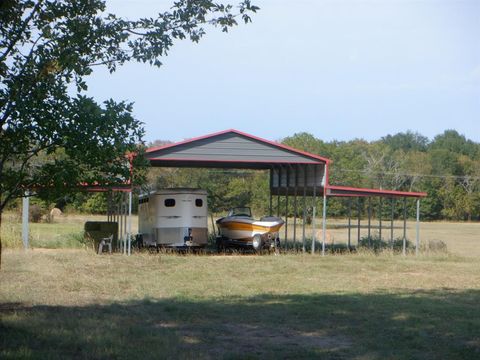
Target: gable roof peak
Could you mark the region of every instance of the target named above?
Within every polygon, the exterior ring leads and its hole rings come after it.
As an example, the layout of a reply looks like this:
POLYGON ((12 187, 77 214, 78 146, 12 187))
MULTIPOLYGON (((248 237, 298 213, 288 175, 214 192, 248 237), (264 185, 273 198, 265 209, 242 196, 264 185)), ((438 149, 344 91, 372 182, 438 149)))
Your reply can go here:
POLYGON ((200 140, 208 139, 227 134, 232 133, 243 137, 252 140, 287 151, 293 153, 304 156, 327 163, 331 163, 331 160, 327 158, 300 150, 291 147, 280 143, 255 136, 241 131, 236 129, 229 129, 213 133, 198 137, 191 138, 186 140, 174 143, 156 147, 153 147, 146 150, 146 154, 153 152, 170 148, 186 144, 193 143, 200 140))

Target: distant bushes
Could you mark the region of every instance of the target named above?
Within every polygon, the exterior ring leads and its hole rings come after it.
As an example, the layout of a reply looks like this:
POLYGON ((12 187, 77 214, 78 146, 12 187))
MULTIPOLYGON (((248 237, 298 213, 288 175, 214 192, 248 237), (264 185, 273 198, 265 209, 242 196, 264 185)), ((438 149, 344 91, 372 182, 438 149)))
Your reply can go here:
MULTIPOLYGON (((393 239, 393 242, 389 240, 388 241, 384 239, 379 237, 378 234, 370 237, 366 236, 361 238, 358 245, 359 248, 367 248, 372 250, 376 252, 388 249, 392 249, 395 252, 399 252, 403 251, 403 239, 399 238, 393 239)), ((416 247, 408 240, 405 241, 406 250, 414 249, 416 247)))
POLYGON ((29 211, 29 221, 35 223, 37 223, 41 221, 43 216, 47 213, 47 210, 43 208, 39 205, 38 204, 34 204, 30 206, 29 211))
POLYGON ((424 251, 437 252, 446 253, 447 251, 447 245, 445 242, 438 240, 431 240, 426 243, 427 244, 422 243, 420 247, 420 250, 424 251))
MULTIPOLYGON (((392 250, 395 252, 403 252, 403 238, 397 238, 392 241, 381 238, 377 235, 368 237, 366 236, 361 238, 357 248, 362 249, 367 249, 372 250, 377 253, 386 250, 392 250)), ((445 242, 436 240, 431 240, 429 241, 420 243, 419 251, 425 252, 425 251, 447 253, 447 246, 445 242)), ((407 252, 415 251, 415 244, 407 239, 405 242, 405 247, 407 252)))

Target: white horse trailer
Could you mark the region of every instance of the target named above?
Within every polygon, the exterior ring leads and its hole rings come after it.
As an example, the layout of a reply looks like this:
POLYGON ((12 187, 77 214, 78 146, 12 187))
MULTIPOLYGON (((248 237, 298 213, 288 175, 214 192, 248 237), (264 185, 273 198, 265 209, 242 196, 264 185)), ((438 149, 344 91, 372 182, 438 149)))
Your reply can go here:
POLYGON ((203 247, 207 244, 208 236, 208 223, 207 194, 206 190, 192 189, 165 189, 140 196, 138 213, 139 223, 139 232, 143 240, 143 245, 148 246, 183 247, 203 247))

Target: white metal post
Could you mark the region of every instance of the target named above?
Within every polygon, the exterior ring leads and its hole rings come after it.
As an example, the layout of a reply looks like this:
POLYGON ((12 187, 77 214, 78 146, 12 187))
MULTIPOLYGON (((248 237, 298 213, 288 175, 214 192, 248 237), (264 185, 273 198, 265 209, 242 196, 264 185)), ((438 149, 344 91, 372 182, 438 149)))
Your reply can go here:
POLYGON ((284 247, 286 251, 288 246, 287 244, 288 228, 288 202, 289 182, 289 175, 290 171, 288 166, 285 167, 286 172, 285 189, 285 236, 284 247))
POLYGON ((326 190, 324 185, 323 204, 323 218, 322 237, 322 256, 325 256, 325 250, 326 232, 326 215, 327 201, 326 190))
POLYGON ((402 250, 403 256, 406 256, 406 227, 407 215, 406 198, 404 198, 404 202, 403 207, 404 205, 403 214, 403 252, 402 250))
POLYGON ((122 194, 122 208, 121 212, 122 220, 122 225, 123 241, 124 251, 124 255, 127 255, 127 240, 126 227, 127 213, 127 209, 126 198, 125 194, 122 194))
POLYGON ((316 194, 316 166, 314 166, 313 169, 313 199, 312 220, 312 242, 311 253, 314 254, 315 252, 316 232, 316 225, 315 221, 316 215, 316 199, 317 201, 316 194))
POLYGON ((303 186, 303 209, 302 230, 302 252, 304 252, 305 254, 306 248, 306 236, 305 232, 306 218, 306 199, 307 169, 308 169, 306 164, 303 168, 304 173, 303 186))
POLYGON ((22 239, 25 251, 29 246, 29 193, 27 192, 26 191, 25 195, 22 200, 22 239))
POLYGON ((348 249, 350 252, 351 248, 351 197, 349 197, 348 200, 348 241, 348 249))
POLYGON ((132 223, 132 191, 130 191, 129 194, 129 200, 128 219, 127 227, 128 245, 128 254, 130 257, 131 253, 131 243, 132 223))
POLYGON ((416 255, 418 255, 419 249, 419 244, 420 220, 420 199, 417 199, 417 203, 416 221, 416 255))

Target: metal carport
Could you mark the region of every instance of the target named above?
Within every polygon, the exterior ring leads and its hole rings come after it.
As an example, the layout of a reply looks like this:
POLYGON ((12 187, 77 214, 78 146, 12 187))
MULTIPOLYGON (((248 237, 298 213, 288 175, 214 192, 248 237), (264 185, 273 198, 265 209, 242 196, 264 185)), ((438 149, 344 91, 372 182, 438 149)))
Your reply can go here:
MULTIPOLYGON (((315 250, 315 234, 316 202, 317 196, 323 197, 322 226, 322 254, 325 254, 326 225, 327 211, 327 197, 365 197, 376 196, 394 198, 403 198, 412 197, 417 199, 417 237, 416 248, 418 253, 419 223, 419 199, 427 194, 420 193, 373 189, 366 189, 329 185, 329 167, 331 160, 242 132, 234 129, 219 132, 168 145, 151 148, 146 151, 146 157, 153 167, 223 168, 238 169, 257 169, 270 170, 270 214, 273 215, 273 197, 277 196, 277 215, 280 216, 280 196, 285 196, 285 211, 288 207, 288 199, 293 196, 294 206, 294 227, 293 240, 296 244, 296 220, 298 216, 297 196, 301 196, 303 200, 302 247, 305 252, 305 209, 307 196, 312 197, 313 210, 312 219, 312 254, 315 250)), ((285 240, 287 237, 288 225, 285 221, 285 240)))

